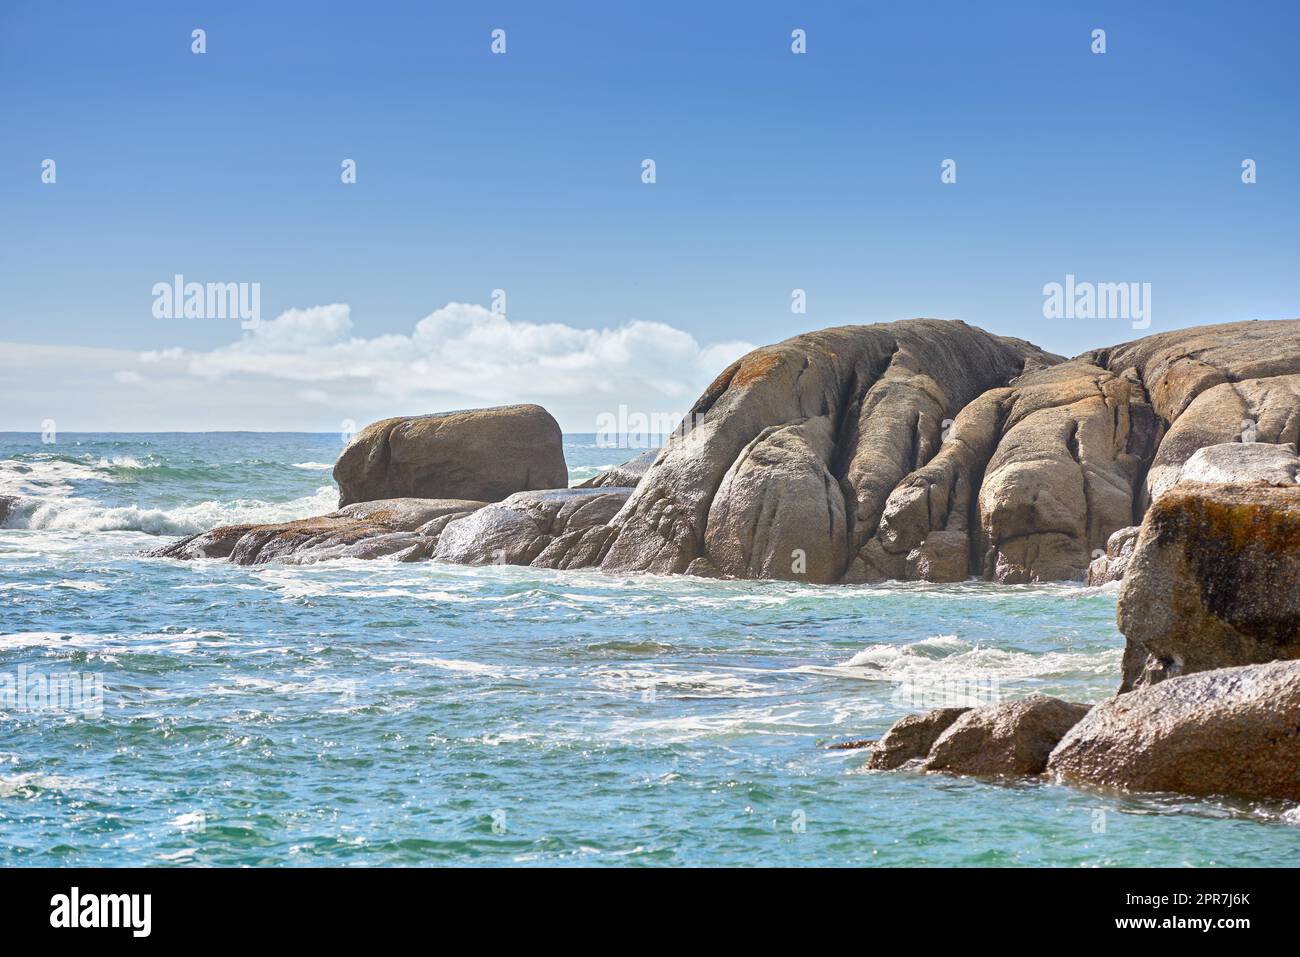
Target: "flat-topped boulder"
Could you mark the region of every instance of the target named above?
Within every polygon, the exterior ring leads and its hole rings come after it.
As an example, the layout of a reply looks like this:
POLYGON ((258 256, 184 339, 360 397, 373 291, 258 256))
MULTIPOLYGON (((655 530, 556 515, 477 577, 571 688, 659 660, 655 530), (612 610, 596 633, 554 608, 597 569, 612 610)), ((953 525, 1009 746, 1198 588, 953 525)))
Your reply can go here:
POLYGON ((1300 661, 1283 661, 1202 672, 1175 678, 1114 697, 1096 706, 1063 737, 1048 759, 1047 772, 1063 782, 1149 792, 1158 791, 1203 796, 1216 795, 1249 799, 1300 800, 1300 661))
POLYGON ((340 505, 403 497, 499 501, 518 491, 566 487, 568 483, 561 430, 552 416, 541 406, 527 404, 385 419, 371 424, 356 434, 337 460, 332 474, 340 489, 340 505))
POLYGON ((1176 487, 1176 482, 1187 481, 1217 484, 1262 482, 1269 485, 1288 486, 1295 485, 1300 474, 1300 459, 1294 443, 1276 444, 1260 442, 1229 442, 1199 448, 1178 470, 1170 469, 1168 475, 1176 481, 1163 491, 1176 487))

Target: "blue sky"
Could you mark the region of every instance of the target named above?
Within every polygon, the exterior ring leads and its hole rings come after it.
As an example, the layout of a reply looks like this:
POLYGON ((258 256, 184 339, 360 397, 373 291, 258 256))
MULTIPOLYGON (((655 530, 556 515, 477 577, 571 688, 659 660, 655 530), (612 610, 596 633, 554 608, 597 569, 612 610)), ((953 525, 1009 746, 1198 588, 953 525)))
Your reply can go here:
POLYGON ((1290 3, 711 4, 203 3, 62 4, 11 2, 0 8, 0 344, 0 428, 30 431, 51 416, 65 429, 335 428, 337 421, 536 397, 570 429, 592 431, 595 416, 624 402, 644 412, 682 410, 733 353, 816 327, 926 315, 960 319, 1067 354, 1135 337, 1125 320, 1044 319, 1042 285, 1065 279, 1152 283, 1152 332, 1206 322, 1299 316, 1300 135, 1296 121, 1298 4, 1290 3), (179 273, 191 280, 260 282, 264 320, 298 310, 261 339, 227 320, 160 320, 151 313, 153 284, 179 273), (499 287, 509 294, 506 325, 481 310, 499 287), (790 31, 806 29, 808 53, 791 54, 790 31), (489 52, 492 29, 507 30, 507 54, 489 52), (807 290, 808 314, 790 312, 793 288, 807 290), (340 183, 342 159, 357 160, 357 184, 340 183), (957 184, 940 183, 940 162, 957 160, 957 184), (1241 184, 1242 159, 1257 161, 1258 183, 1241 184), (1107 53, 1090 52, 1092 29, 1106 29, 1107 53), (207 53, 191 53, 193 28, 207 30, 207 53), (57 183, 40 182, 43 159, 56 159, 57 183), (642 159, 656 160, 657 183, 641 183, 642 159))

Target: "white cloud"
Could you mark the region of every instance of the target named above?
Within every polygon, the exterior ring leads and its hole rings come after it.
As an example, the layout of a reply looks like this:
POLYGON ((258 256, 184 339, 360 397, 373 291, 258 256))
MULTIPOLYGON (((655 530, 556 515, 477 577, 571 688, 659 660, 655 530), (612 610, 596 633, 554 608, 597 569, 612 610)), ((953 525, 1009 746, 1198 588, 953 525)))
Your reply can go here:
POLYGON ((200 352, 171 348, 140 354, 117 350, 7 344, 0 349, 0 366, 23 398, 0 407, 0 420, 7 428, 30 429, 29 418, 53 416, 54 406, 86 423, 61 422, 63 430, 231 428, 333 430, 341 417, 363 422, 384 416, 526 401, 544 404, 569 431, 595 431, 597 416, 622 404, 645 413, 684 413, 705 386, 730 362, 753 347, 741 341, 700 344, 691 334, 663 323, 634 321, 612 328, 582 329, 565 324, 516 321, 474 304, 450 303, 418 321, 410 333, 355 336, 349 307, 342 303, 289 310, 226 345, 200 352), (79 383, 74 394, 62 389, 60 378, 79 383), (63 408, 78 395, 82 404, 63 408))

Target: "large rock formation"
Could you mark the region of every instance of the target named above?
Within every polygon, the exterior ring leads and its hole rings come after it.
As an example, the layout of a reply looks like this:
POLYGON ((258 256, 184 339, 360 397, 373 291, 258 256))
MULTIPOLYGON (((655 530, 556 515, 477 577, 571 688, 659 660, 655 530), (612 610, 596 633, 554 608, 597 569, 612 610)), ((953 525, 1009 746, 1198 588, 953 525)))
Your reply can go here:
POLYGON ((1183 481, 1166 491, 1147 513, 1119 597, 1117 621, 1127 640, 1122 691, 1181 674, 1239 665, 1300 657, 1300 485, 1274 486, 1263 483, 1212 484, 1183 481))
POLYGON ((375 500, 408 497, 498 501, 518 491, 560 488, 568 485, 561 430, 552 416, 538 405, 516 405, 382 420, 371 424, 356 435, 337 460, 333 473, 340 490, 340 506, 375 500))
MULTIPOLYGON (((533 547, 551 520, 531 521, 515 508, 478 518, 508 561, 570 567, 829 582, 896 580, 960 581, 971 575, 1008 583, 1083 578, 1116 533, 1139 524, 1148 505, 1182 479, 1216 466, 1200 449, 1225 441, 1294 442, 1300 429, 1300 321, 1238 323, 1164 333, 1064 361, 1020 340, 998 337, 958 322, 918 319, 889 324, 830 328, 756 350, 733 364, 706 390, 667 444, 583 484, 589 488, 636 488, 603 528, 591 524, 559 535, 559 550, 533 547)), ((414 495, 498 501, 515 492, 566 485, 559 429, 536 405, 375 422, 346 449, 335 468, 343 503, 414 495)), ((451 561, 482 561, 482 548, 460 542, 469 524, 448 539, 441 557, 451 561)), ((1122 537, 1099 577, 1123 566, 1122 537)), ((234 534, 218 529, 212 547, 234 534)), ((1252 450, 1261 461, 1277 453, 1252 450)))
POLYGON ((972 571, 988 579, 1009 582, 1082 578, 1096 549, 1104 547, 1110 534, 1133 523, 1146 463, 1154 450, 1158 427, 1140 384, 1130 377, 1118 377, 1087 361, 1074 360, 1019 377, 1010 387, 988 391, 961 412, 935 458, 903 480, 889 497, 868 552, 872 578, 942 578, 921 574, 912 556, 936 532, 944 531, 969 547, 972 571))
POLYGON ((1300 661, 1287 661, 1217 670, 1175 678, 1100 703, 1061 740, 1049 758, 1047 772, 1063 781, 1144 791, 1167 791, 1193 795, 1222 795, 1242 798, 1300 800, 1300 661))
POLYGON ((670 439, 613 523, 616 532, 601 562, 605 569, 671 573, 702 566, 729 575, 824 582, 866 580, 872 572, 862 551, 871 540, 891 491, 902 478, 930 460, 942 443, 945 421, 989 388, 1001 386, 1028 368, 1038 368, 1058 360, 1026 342, 994 336, 959 322, 912 320, 885 325, 834 328, 803 335, 749 354, 722 373, 690 411, 687 428, 670 439))

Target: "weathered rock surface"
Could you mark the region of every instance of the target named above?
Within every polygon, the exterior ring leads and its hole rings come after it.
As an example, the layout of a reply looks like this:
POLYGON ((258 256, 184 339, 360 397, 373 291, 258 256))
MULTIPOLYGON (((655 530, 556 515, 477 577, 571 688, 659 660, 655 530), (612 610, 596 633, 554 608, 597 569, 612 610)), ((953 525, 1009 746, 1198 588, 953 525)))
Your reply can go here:
POLYGON ((1123 578, 1134 551, 1140 527, 1135 525, 1119 529, 1108 538, 1104 554, 1095 558, 1089 567, 1087 582, 1088 586, 1100 586, 1123 578))
POLYGON ((1146 484, 1151 497, 1156 498, 1176 481, 1182 465, 1201 447, 1250 438, 1267 443, 1294 443, 1300 440, 1300 320, 1264 322, 1254 321, 1191 328, 1162 333, 1090 354, 1091 360, 1118 375, 1131 374, 1144 385, 1155 412, 1167 430, 1151 463, 1146 484))
POLYGON ((935 741, 921 770, 977 775, 1031 775, 1043 772, 1053 749, 1067 732, 1088 713, 1090 707, 1036 694, 1023 699, 970 710, 961 715, 935 741))
POLYGON ((1207 483, 1238 483, 1263 482, 1267 484, 1287 486, 1296 484, 1300 469, 1300 460, 1294 444, 1281 444, 1228 442, 1198 449, 1176 472, 1169 472, 1179 481, 1190 481, 1207 483))
POLYGON ((1083 360, 1073 360, 1020 376, 1009 387, 987 391, 958 415, 941 450, 928 464, 905 478, 889 496, 870 549, 872 578, 923 578, 934 581, 947 580, 905 558, 939 530, 951 535, 950 550, 963 538, 975 572, 988 579, 1014 583, 1084 577, 1092 555, 1115 530, 1133 524, 1146 463, 1154 451, 1159 428, 1140 384, 1083 360))
POLYGON ((959 322, 911 320, 891 324, 836 328, 810 333, 752 352, 723 372, 690 411, 691 430, 670 438, 613 524, 616 532, 601 562, 604 569, 683 572, 701 557, 726 574, 824 582, 866 580, 871 572, 860 551, 873 536, 889 494, 903 477, 928 462, 940 446, 944 421, 989 388, 1001 386, 1026 370, 1059 360, 1026 342, 994 336, 959 322))
POLYGON ((591 489, 558 489, 517 493, 498 503, 489 505, 451 523, 444 528, 432 557, 439 560, 465 564, 508 564, 555 568, 584 567, 595 563, 611 532, 607 524, 626 501, 632 489, 604 487, 591 489))
POLYGON ((17 503, 17 498, 13 496, 0 496, 0 526, 3 526, 13 508, 17 503))
POLYGON ((1120 591, 1117 621, 1126 638, 1122 692, 1174 676, 1225 667, 1300 657, 1300 485, 1178 483, 1148 510, 1120 591))
POLYGON ((1052 753, 1046 770, 1061 781, 1145 791, 1169 791, 1192 795, 1219 795, 1250 799, 1300 800, 1300 661, 1288 661, 1215 670, 1171 679, 1100 703, 1061 740, 1052 753))
POLYGON ((634 488, 654 462, 659 452, 657 448, 643 451, 631 459, 576 486, 578 488, 594 488, 609 487, 634 488))
POLYGON ((926 758, 939 735, 945 732, 957 719, 971 709, 961 707, 936 709, 921 715, 908 715, 897 721, 873 747, 866 767, 875 770, 894 770, 911 760, 926 758))
POLYGON ((408 562, 428 558, 437 544, 438 533, 446 523, 483 507, 486 503, 466 500, 390 499, 377 502, 356 503, 325 516, 273 524, 228 526, 195 535, 148 553, 154 557, 227 559, 237 564, 251 565, 277 561, 294 564, 306 564, 333 558, 368 558, 391 557, 408 562))
POLYGON ((332 472, 340 490, 340 505, 403 497, 498 501, 517 491, 562 488, 569 484, 559 425, 545 409, 536 405, 519 405, 380 420, 359 431, 340 456, 332 472))

